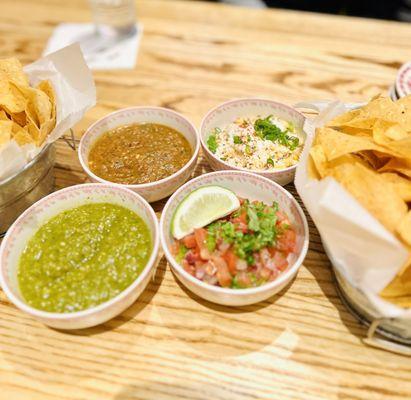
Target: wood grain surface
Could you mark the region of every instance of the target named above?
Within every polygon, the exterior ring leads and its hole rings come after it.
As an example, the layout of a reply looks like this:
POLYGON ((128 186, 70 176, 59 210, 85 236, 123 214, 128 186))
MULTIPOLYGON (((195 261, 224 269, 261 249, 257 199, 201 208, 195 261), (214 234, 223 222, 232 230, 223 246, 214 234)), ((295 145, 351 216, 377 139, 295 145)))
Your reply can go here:
MULTIPOLYGON (((121 315, 101 326, 86 330, 67 333, 47 328, 18 310, 0 293, 0 399, 113 399, 194 399, 232 400, 243 399, 359 399, 409 399, 411 395, 411 359, 367 347, 360 341, 366 331, 346 310, 339 299, 332 278, 329 261, 324 253, 318 233, 310 220, 311 240, 308 255, 295 281, 278 295, 258 305, 236 308, 223 307, 203 301, 188 292, 177 282, 163 258, 154 280, 136 303, 121 315)), ((92 122, 112 111, 131 105, 157 105, 171 108, 184 114, 198 126, 206 111, 221 102, 236 97, 263 96, 291 104, 301 100, 340 98, 349 101, 358 101, 388 90, 395 77, 397 68, 410 57, 411 25, 275 10, 252 10, 199 2, 143 0, 137 2, 138 19, 145 26, 136 69, 94 72, 99 102, 75 128, 77 141, 92 122)), ((62 22, 88 22, 90 18, 86 0, 2 0, 0 16, 0 57, 18 56, 24 64, 39 57, 55 25, 62 22)), ((62 140, 57 145, 56 187, 60 188, 87 181, 75 154, 62 140)), ((209 170, 204 161, 200 161, 196 175, 209 170)), ((153 204, 159 213, 164 202, 153 204)), ((287 188, 295 194, 293 186, 287 188)))

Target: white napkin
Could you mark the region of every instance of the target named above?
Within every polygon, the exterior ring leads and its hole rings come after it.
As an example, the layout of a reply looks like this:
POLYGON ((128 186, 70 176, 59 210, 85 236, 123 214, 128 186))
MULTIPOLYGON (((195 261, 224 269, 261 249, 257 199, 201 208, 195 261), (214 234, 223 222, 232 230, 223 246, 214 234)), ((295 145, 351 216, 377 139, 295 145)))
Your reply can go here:
POLYGON ((129 36, 122 38, 104 38, 95 33, 95 24, 64 23, 57 26, 49 40, 43 54, 45 55, 57 50, 71 43, 79 43, 82 49, 84 56, 89 68, 98 70, 117 69, 133 69, 136 65, 139 46, 141 37, 143 32, 143 26, 137 23, 135 33, 129 36))

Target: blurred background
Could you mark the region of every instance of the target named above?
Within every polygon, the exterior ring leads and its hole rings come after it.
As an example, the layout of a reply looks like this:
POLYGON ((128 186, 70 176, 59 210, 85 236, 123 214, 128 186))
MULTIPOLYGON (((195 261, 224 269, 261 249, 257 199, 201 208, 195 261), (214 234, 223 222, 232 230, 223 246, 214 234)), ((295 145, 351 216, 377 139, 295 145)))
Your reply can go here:
POLYGON ((274 7, 309 11, 336 14, 371 18, 386 19, 409 22, 411 21, 411 0, 208 0, 211 1, 220 2, 245 6, 262 8, 265 7, 274 7))

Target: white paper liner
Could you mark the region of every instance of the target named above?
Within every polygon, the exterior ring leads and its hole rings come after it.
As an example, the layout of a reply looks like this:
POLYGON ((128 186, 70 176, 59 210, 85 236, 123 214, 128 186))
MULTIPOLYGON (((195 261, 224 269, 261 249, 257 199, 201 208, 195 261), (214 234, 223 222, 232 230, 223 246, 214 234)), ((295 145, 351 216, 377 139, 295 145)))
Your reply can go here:
POLYGON ((397 306, 382 299, 378 294, 395 276, 407 259, 408 251, 396 237, 392 234, 346 191, 337 181, 330 177, 318 181, 309 178, 307 172, 307 160, 314 136, 316 127, 322 126, 334 117, 359 106, 361 104, 346 104, 339 102, 315 102, 313 103, 298 103, 296 107, 309 108, 319 111, 319 115, 313 119, 307 119, 305 126, 307 141, 296 171, 295 184, 297 190, 316 226, 327 249, 333 264, 348 281, 363 292, 380 315, 379 317, 392 318, 390 317, 411 318, 411 311, 397 306))
POLYGON ((43 80, 50 80, 54 89, 56 97, 56 126, 41 147, 31 145, 20 146, 13 140, 8 143, 0 149, 0 181, 8 178, 20 170, 39 153, 44 146, 55 141, 76 124, 84 115, 86 111, 96 104, 96 91, 91 71, 86 65, 79 44, 73 44, 40 59, 35 62, 24 67, 24 71, 28 74, 31 85, 35 85, 43 80))

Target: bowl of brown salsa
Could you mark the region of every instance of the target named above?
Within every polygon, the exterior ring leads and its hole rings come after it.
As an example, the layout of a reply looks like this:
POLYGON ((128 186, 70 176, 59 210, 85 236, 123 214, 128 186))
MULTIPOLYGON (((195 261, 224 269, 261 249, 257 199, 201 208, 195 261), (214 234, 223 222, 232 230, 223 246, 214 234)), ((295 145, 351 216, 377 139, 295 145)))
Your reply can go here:
POLYGON ((86 131, 81 140, 79 148, 79 157, 81 165, 93 182, 112 183, 125 186, 135 191, 151 202, 159 200, 170 195, 190 177, 197 161, 200 144, 198 133, 193 125, 183 116, 169 109, 157 107, 133 107, 114 112, 99 120, 86 131))

